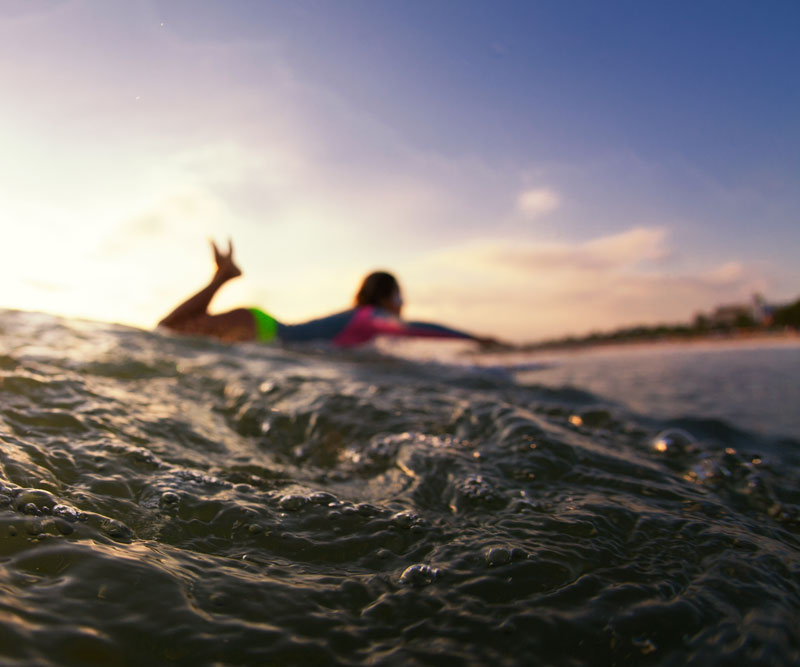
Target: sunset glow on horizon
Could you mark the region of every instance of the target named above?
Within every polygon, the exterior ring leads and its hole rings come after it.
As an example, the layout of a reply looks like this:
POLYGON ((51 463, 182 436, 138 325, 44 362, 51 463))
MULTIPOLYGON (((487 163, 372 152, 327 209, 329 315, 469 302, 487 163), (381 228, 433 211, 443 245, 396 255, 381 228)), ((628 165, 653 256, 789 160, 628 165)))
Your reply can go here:
POLYGON ((694 313, 760 293, 777 302, 800 296, 800 187, 800 82, 800 6, 796 3, 685 2, 655 5, 625 2, 394 3, 297 1, 284 3, 156 1, 109 3, 88 0, 0 3, 0 142, 0 211, 5 243, 0 306, 151 327, 173 306, 208 281, 213 265, 207 239, 233 239, 244 276, 223 289, 213 309, 255 305, 290 323, 348 307, 361 276, 377 267, 394 271, 406 291, 406 316, 521 341, 643 323, 689 321, 694 313))

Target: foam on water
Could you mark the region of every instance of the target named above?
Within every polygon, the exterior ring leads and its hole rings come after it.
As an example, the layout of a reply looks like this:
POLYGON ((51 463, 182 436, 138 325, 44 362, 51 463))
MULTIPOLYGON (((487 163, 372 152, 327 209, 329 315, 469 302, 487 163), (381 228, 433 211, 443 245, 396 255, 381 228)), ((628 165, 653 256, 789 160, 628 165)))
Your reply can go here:
POLYGON ((796 439, 759 437, 713 418, 660 419, 577 389, 514 383, 513 374, 403 361, 370 351, 350 354, 253 346, 237 347, 24 313, 2 312, 0 322, 0 658, 2 664, 530 664, 690 663, 791 665, 800 661, 796 619, 800 610, 800 497, 796 439))

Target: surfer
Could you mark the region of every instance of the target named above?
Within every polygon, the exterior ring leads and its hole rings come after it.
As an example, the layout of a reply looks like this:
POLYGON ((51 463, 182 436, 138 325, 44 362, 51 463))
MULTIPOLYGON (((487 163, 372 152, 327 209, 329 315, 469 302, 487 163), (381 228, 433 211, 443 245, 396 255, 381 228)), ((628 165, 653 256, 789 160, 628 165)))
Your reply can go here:
POLYGON ((212 240, 216 270, 209 284, 182 303, 160 321, 158 325, 181 334, 210 336, 227 342, 256 341, 270 342, 274 340, 285 342, 328 341, 338 346, 353 346, 368 342, 380 335, 462 339, 472 340, 484 347, 501 346, 494 338, 477 336, 436 324, 423 322, 411 322, 400 319, 403 302, 399 285, 392 274, 381 271, 372 273, 365 278, 355 298, 354 306, 347 310, 300 324, 284 324, 259 308, 240 308, 213 315, 207 311, 214 294, 227 282, 243 274, 234 261, 232 242, 229 241, 227 253, 222 252, 212 240))

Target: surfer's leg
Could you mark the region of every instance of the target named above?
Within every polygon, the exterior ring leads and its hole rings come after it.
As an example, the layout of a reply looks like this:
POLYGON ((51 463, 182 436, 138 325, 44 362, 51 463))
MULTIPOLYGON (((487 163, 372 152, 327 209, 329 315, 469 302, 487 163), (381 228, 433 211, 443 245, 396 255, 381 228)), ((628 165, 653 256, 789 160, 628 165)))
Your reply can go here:
POLYGON ((169 314, 159 322, 159 326, 162 326, 179 331, 183 323, 193 320, 199 317, 208 315, 207 310, 212 299, 221 286, 230 279, 222 276, 217 272, 208 285, 179 305, 169 314))
POLYGON ((227 254, 221 253, 212 241, 217 270, 208 285, 179 305, 173 311, 160 321, 159 325, 180 333, 209 335, 226 340, 252 340, 256 332, 254 317, 249 310, 242 308, 216 315, 211 315, 207 312, 209 304, 216 293, 226 282, 241 275, 241 272, 233 260, 231 243, 227 254))
POLYGON ((210 336, 228 342, 238 342, 255 340, 257 336, 256 322, 250 309, 240 308, 223 313, 212 315, 205 313, 182 320, 176 325, 164 325, 169 329, 178 333, 191 335, 210 336))

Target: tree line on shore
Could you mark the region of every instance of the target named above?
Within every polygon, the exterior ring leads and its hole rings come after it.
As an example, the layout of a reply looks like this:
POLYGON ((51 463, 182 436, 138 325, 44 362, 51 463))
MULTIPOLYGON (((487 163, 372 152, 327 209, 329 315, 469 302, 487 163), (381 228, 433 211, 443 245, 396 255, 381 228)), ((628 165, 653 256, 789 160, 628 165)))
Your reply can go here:
POLYGON ((743 311, 726 321, 720 321, 704 314, 697 314, 692 323, 641 325, 620 328, 610 332, 595 332, 582 336, 569 336, 522 345, 523 350, 533 350, 590 345, 667 340, 687 340, 711 337, 723 337, 749 334, 759 332, 779 332, 789 330, 800 331, 800 298, 792 303, 777 307, 768 316, 760 321, 751 313, 743 311))

